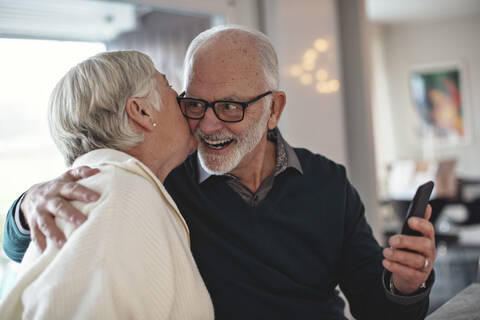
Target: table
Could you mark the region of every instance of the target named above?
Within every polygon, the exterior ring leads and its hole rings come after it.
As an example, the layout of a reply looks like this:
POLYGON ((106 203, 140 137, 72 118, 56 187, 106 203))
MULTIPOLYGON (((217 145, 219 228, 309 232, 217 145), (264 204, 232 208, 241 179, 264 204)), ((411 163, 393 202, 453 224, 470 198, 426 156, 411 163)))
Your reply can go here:
POLYGON ((474 283, 462 291, 426 318, 426 320, 480 320, 480 283, 474 283))

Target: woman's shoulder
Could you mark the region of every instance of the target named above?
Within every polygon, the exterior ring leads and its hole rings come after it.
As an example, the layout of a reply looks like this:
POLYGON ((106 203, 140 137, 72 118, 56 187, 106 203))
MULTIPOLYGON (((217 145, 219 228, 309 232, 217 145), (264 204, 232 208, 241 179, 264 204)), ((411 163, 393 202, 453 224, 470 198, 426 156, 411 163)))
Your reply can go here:
POLYGON ((100 171, 98 174, 79 181, 80 184, 101 194, 99 201, 110 201, 116 203, 118 207, 123 205, 128 202, 136 202, 149 200, 155 203, 157 198, 160 199, 160 192, 152 178, 135 173, 118 166, 109 164, 105 164, 97 167, 100 171))

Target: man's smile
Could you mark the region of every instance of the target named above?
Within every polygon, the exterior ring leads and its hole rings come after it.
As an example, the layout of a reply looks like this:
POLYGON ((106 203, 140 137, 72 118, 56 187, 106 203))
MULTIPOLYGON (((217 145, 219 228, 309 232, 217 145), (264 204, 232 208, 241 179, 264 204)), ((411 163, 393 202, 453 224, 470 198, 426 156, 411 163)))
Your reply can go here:
POLYGON ((235 140, 231 138, 219 140, 213 140, 201 138, 201 140, 208 148, 212 149, 219 150, 223 149, 231 144, 231 143, 235 140))

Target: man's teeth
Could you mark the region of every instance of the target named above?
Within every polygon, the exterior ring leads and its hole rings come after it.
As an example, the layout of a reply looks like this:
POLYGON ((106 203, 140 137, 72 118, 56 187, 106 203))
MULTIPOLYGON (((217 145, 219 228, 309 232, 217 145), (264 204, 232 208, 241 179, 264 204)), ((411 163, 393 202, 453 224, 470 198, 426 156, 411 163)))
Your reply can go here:
POLYGON ((234 140, 232 139, 216 140, 212 140, 204 139, 205 143, 210 147, 216 149, 220 149, 227 145, 234 140))

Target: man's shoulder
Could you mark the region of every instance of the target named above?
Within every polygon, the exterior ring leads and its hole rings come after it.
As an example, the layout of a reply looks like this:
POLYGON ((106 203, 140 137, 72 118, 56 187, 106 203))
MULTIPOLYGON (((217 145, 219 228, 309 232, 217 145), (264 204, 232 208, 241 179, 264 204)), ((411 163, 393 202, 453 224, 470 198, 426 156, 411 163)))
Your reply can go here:
POLYGON ((195 152, 188 156, 186 160, 171 171, 164 181, 164 185, 166 189, 178 205, 180 204, 177 202, 183 201, 185 194, 190 192, 198 187, 197 168, 197 157, 195 152))
POLYGON ((172 170, 167 177, 165 181, 167 185, 170 181, 180 180, 178 179, 183 180, 187 177, 195 177, 197 174, 197 152, 194 152, 187 157, 184 162, 183 162, 172 170))
POLYGON ((321 154, 315 153, 305 148, 300 148, 296 147, 292 149, 294 150, 301 164, 304 173, 309 174, 313 173, 326 175, 333 176, 346 177, 346 171, 345 166, 336 162, 321 154))

